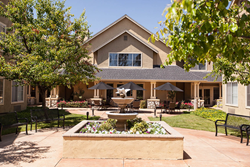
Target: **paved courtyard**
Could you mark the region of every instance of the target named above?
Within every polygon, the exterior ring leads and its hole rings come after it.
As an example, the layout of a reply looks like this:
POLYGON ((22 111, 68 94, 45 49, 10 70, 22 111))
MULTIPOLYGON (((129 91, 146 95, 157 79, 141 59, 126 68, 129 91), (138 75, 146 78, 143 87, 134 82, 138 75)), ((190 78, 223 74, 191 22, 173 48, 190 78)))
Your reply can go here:
MULTIPOLYGON (((0 143, 0 166, 17 166, 30 167, 39 166, 54 167, 52 166, 61 167, 66 167, 70 166, 75 167, 86 166, 97 167, 101 166, 106 167, 127 167, 140 166, 147 167, 155 166, 159 167, 163 166, 192 167, 211 167, 215 166, 246 167, 250 167, 250 146, 246 146, 246 140, 243 144, 239 142, 240 138, 232 136, 225 136, 224 134, 220 134, 216 138, 213 132, 209 132, 177 128, 173 128, 184 135, 184 160, 147 160, 139 159, 141 160, 133 159, 66 159, 62 157, 63 145, 63 140, 62 136, 69 128, 64 129, 60 128, 55 128, 53 129, 47 129, 39 130, 37 134, 33 131, 26 135, 23 132, 17 135, 13 134, 5 135, 1 138, 4 140, 0 143)), ((154 112, 146 111, 140 111, 139 116, 148 121, 147 117, 152 116, 154 112)), ((81 114, 84 114, 88 111, 81 109, 71 109, 70 112, 81 114)), ((106 117, 105 111, 95 111, 95 115, 100 115, 104 120, 106 117)), ((171 116, 174 114, 163 114, 163 116, 171 116)), ((91 116, 91 111, 89 109, 90 114, 91 116)), ((84 149, 83 147, 78 149, 84 149)))

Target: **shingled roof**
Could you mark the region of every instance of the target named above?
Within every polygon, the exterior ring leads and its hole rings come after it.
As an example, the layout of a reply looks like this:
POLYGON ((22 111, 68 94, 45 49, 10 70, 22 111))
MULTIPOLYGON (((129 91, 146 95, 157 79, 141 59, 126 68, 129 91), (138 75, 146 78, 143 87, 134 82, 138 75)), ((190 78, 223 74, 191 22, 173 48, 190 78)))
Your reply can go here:
MULTIPOLYGON (((165 80, 172 81, 170 80, 177 81, 175 80, 186 81, 207 81, 209 82, 214 81, 215 78, 209 77, 205 79, 202 78, 207 75, 210 72, 187 72, 182 68, 178 66, 174 65, 170 65, 172 66, 167 66, 164 68, 141 69, 131 68, 126 69, 124 68, 101 68, 102 71, 101 71, 95 75, 103 80, 165 80)), ((221 77, 219 77, 216 82, 220 82, 222 81, 221 77)))

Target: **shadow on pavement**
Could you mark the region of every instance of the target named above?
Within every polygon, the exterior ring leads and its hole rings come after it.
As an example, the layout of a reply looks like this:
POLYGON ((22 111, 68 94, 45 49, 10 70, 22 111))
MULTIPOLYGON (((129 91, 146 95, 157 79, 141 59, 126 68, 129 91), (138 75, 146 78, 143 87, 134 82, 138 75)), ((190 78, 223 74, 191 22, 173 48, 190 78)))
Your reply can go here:
POLYGON ((40 147, 36 145, 38 144, 31 142, 24 141, 20 142, 16 142, 3 148, 0 152, 0 165, 9 165, 7 164, 19 165, 20 162, 24 162, 29 163, 36 161, 35 160, 44 158, 42 155, 42 153, 47 153, 50 148, 50 146, 44 146, 40 147))
POLYGON ((183 158, 184 160, 191 159, 192 159, 184 150, 183 152, 183 158))

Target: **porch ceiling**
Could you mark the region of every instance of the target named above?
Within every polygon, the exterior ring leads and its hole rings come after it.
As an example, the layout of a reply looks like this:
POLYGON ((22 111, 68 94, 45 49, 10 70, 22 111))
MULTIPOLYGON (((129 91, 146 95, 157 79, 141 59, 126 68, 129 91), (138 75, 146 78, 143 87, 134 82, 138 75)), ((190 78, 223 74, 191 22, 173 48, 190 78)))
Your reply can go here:
MULTIPOLYGON (((182 68, 178 66, 174 65, 170 66, 166 66, 164 69, 159 68, 145 69, 127 68, 100 68, 103 70, 96 74, 96 76, 101 78, 103 80, 156 80, 181 81, 201 81, 210 82, 214 81, 215 78, 209 77, 205 79, 202 78, 207 75, 210 72, 187 72, 182 68)), ((219 77, 216 82, 221 82, 223 78, 219 77)))

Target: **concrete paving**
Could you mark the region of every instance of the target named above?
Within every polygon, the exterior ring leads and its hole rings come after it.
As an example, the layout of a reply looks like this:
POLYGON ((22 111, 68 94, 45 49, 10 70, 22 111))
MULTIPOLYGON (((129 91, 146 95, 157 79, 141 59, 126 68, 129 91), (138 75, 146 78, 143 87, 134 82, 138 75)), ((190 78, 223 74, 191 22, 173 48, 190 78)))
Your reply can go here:
MULTIPOLYGON (((155 166, 159 167, 163 166, 188 167, 188 166, 195 167, 233 166, 238 167, 250 167, 250 146, 246 146, 246 141, 240 144, 240 137, 226 136, 224 134, 220 134, 216 138, 213 132, 202 131, 177 128, 173 128, 184 135, 184 160, 160 160, 126 159, 67 159, 62 157, 63 145, 63 140, 62 136, 68 129, 63 130, 62 128, 53 128, 51 129, 44 129, 40 130, 36 134, 33 130, 27 135, 23 132, 17 135, 13 134, 5 135, 2 138, 2 142, 0 142, 0 166, 41 167, 54 167, 52 166, 61 167, 66 167, 70 166, 75 167, 85 166, 98 167, 100 166, 105 167, 132 167, 137 166, 150 167, 155 166)), ((153 116, 153 111, 147 110, 139 110, 139 116, 146 120, 147 120, 149 116, 153 116)), ((85 114, 92 111, 84 109, 70 109, 69 111, 73 113, 85 114)), ((95 115, 100 115, 103 120, 107 118, 105 111, 95 111, 95 115)), ((163 114, 163 116, 173 116, 173 114, 163 114)), ((83 147, 78 149, 84 149, 83 147)))

